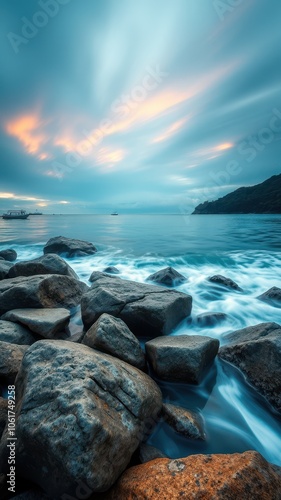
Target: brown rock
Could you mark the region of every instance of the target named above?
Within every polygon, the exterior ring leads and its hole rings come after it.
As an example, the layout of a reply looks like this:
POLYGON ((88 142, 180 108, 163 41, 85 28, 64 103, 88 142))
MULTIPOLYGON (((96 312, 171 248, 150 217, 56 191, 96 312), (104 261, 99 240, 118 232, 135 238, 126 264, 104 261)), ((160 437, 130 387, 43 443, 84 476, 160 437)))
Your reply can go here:
POLYGON ((281 479, 275 468, 270 464, 257 452, 250 451, 242 454, 208 455, 195 455, 184 458, 172 460, 168 459, 159 459, 128 469, 121 477, 115 486, 106 497, 106 500, 204 500, 238 500, 281 500, 281 479))

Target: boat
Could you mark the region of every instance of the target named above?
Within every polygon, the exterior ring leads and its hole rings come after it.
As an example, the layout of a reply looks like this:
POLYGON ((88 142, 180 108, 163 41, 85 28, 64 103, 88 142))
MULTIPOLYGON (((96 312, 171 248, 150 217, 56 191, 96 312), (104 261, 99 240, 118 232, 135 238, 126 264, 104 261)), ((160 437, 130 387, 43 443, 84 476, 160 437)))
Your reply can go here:
POLYGON ((37 209, 35 212, 30 212, 29 215, 43 215, 43 213, 38 211, 37 209))
POLYGON ((26 219, 29 217, 29 213, 28 213, 24 210, 9 210, 1 216, 4 219, 26 219))
POLYGON ((113 212, 112 214, 111 212, 111 215, 116 216, 119 214, 117 212, 113 212))

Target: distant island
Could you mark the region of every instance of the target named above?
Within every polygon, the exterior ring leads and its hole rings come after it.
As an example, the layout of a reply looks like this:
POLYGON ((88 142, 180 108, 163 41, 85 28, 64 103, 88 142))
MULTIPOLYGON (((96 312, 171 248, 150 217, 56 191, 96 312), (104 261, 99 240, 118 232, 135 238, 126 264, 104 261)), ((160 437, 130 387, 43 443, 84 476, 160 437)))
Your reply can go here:
POLYGON ((215 201, 206 201, 198 205, 192 214, 196 215, 211 214, 246 214, 250 213, 261 214, 277 214, 281 213, 281 174, 272 177, 257 185, 249 187, 242 187, 215 201))

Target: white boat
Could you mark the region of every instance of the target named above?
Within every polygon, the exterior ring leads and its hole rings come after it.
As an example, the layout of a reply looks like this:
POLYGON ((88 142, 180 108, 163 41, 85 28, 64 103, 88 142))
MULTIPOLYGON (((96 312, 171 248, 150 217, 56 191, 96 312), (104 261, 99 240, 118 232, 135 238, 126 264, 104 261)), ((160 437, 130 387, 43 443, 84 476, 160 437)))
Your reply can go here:
POLYGON ((24 210, 9 210, 1 216, 4 219, 26 219, 29 217, 29 213, 28 213, 24 210))

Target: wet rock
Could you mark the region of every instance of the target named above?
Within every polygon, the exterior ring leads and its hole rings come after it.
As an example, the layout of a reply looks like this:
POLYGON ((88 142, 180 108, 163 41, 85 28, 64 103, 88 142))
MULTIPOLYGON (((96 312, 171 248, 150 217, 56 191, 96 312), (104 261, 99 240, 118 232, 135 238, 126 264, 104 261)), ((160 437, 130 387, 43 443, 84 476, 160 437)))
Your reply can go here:
POLYGON ((123 280, 117 277, 97 272, 92 275, 93 285, 89 291, 83 295, 81 303, 81 308, 83 323, 87 329, 96 321, 101 314, 105 312, 113 316, 121 318, 135 335, 151 337, 163 334, 164 335, 170 333, 182 319, 190 315, 192 306, 192 297, 186 294, 175 291, 161 289, 153 285, 138 283, 131 281, 123 280))
POLYGON ((96 253, 97 249, 92 243, 81 240, 63 237, 64 236, 52 237, 54 238, 49 239, 44 248, 44 254, 54 253, 55 254, 64 255, 67 257, 83 256, 90 255, 96 253))
POLYGON ((226 288, 232 289, 238 291, 243 291, 242 288, 240 288, 238 284, 231 279, 221 275, 215 275, 213 276, 208 278, 208 281, 215 284, 222 286, 226 288))
POLYGON ((280 500, 281 480, 275 470, 258 452, 249 451, 241 454, 195 455, 184 458, 172 460, 168 459, 160 459, 128 469, 122 476, 106 497, 106 500, 130 500, 134 499, 143 500, 161 500, 220 499, 235 500, 239 499, 248 500, 260 499, 265 500, 280 500))
POLYGON ((171 404, 164 403, 162 409, 162 413, 164 421, 168 424, 177 432, 187 438, 204 440, 206 438, 206 434, 204 428, 204 422, 202 417, 199 413, 171 404))
POLYGON ((12 344, 5 342, 0 341, 0 379, 4 379, 6 381, 10 382, 14 382, 14 381, 19 370, 21 365, 22 359, 25 353, 29 346, 18 345, 12 344))
POLYGON ((147 443, 143 443, 140 445, 139 452, 139 456, 141 463, 145 463, 159 458, 167 458, 167 454, 166 456, 162 451, 155 447, 145 444, 147 443))
POLYGON ((0 280, 6 279, 8 276, 9 271, 13 264, 4 260, 0 260, 0 280))
POLYGON ((205 313, 199 314, 196 319, 200 326, 204 327, 207 326, 213 326, 224 321, 228 318, 227 314, 219 312, 207 312, 205 313))
POLYGON ((0 251, 0 257, 7 261, 12 262, 16 260, 17 258, 17 252, 13 249, 8 249, 0 251))
MULTIPOLYGON (((106 267, 103 272, 108 274, 112 274, 117 275, 115 274, 120 274, 120 272, 117 268, 113 266, 108 266, 110 267, 106 267)), ((90 280, 91 282, 91 279, 90 280)))
POLYGON ((187 278, 182 275, 183 274, 178 273, 175 269, 171 267, 167 267, 167 268, 161 270, 155 273, 150 275, 146 280, 147 281, 152 281, 159 284, 164 286, 171 287, 177 286, 187 281, 187 278))
POLYGON ((8 400, 1 397, 0 398, 0 440, 2 435, 2 434, 6 425, 8 414, 8 400))
POLYGON ((162 379, 169 380, 175 380, 182 381, 194 384, 199 384, 207 367, 212 363, 217 354, 220 342, 216 339, 204 336, 193 336, 181 335, 170 337, 158 337, 146 343, 145 346, 148 359, 152 366, 157 376, 162 379))
POLYGON ((233 364, 243 372, 249 382, 279 411, 281 411, 281 326, 275 323, 263 323, 258 325, 237 331, 225 336, 224 341, 228 343, 220 348, 219 355, 221 358, 233 364))
POLYGON ((21 325, 14 323, 10 321, 0 320, 0 341, 21 345, 32 345, 38 338, 37 336, 33 335, 31 331, 27 328, 21 325))
POLYGON ((9 277, 11 278, 19 276, 28 276, 48 274, 55 274, 68 276, 77 279, 79 279, 77 275, 71 267, 67 263, 64 259, 55 254, 48 254, 35 259, 28 261, 17 262, 17 263, 13 265, 9 271, 9 277))
POLYGON ((25 308, 64 307, 70 309, 79 304, 83 293, 88 289, 87 285, 77 280, 67 276, 51 275, 35 275, 37 276, 10 278, 0 282, 0 314, 13 309, 25 308))
POLYGON ((145 355, 141 348, 139 341, 122 320, 106 314, 102 314, 96 322, 86 333, 82 343, 88 346, 116 357, 140 369, 145 369, 145 355))
MULTIPOLYGON (((25 356, 17 381, 16 427, 17 431, 17 475, 35 481, 52 498, 60 499, 67 495, 77 498, 77 490, 82 483, 88 487, 88 495, 84 493, 85 500, 92 493, 108 489, 116 480, 128 464, 133 453, 137 449, 145 434, 147 422, 158 413, 162 405, 160 390, 151 378, 142 372, 120 360, 93 350, 84 345, 58 340, 42 340, 31 346, 25 356)), ((7 435, 5 430, 0 446, 0 469, 5 472, 7 465, 7 435)))
POLYGON ((281 289, 275 286, 275 287, 270 288, 270 289, 258 297, 258 299, 264 302, 268 303, 273 306, 277 307, 281 307, 281 289))
POLYGON ((45 338, 49 338, 50 339, 56 337, 56 334, 63 331, 69 325, 70 314, 68 310, 63 308, 34 309, 30 308, 29 307, 25 309, 17 309, 9 311, 1 317, 5 320, 17 322, 26 326, 33 332, 45 338))

